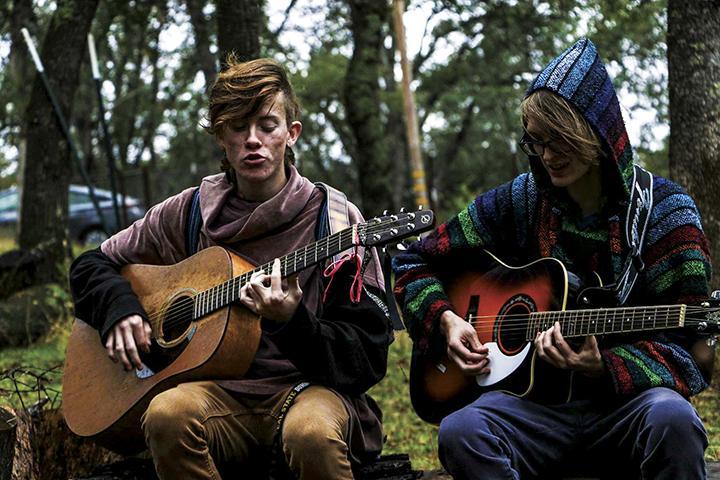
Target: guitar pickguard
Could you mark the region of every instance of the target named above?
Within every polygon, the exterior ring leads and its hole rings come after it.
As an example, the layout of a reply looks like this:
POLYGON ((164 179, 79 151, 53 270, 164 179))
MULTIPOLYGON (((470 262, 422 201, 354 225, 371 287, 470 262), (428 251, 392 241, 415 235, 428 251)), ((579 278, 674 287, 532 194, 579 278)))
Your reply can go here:
POLYGON ((507 355, 501 350, 496 342, 489 342, 484 344, 489 350, 489 361, 490 373, 476 376, 475 380, 478 386, 484 387, 488 387, 500 382, 516 371, 525 360, 531 349, 531 343, 526 343, 523 349, 513 355, 507 355))

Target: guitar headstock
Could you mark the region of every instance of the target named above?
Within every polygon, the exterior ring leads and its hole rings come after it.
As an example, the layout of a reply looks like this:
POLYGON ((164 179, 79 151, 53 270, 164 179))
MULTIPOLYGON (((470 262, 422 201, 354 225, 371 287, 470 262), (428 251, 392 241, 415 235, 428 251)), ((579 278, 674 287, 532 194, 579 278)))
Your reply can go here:
POLYGON ((394 240, 399 240, 432 229, 434 225, 434 215, 433 211, 428 209, 411 212, 402 211, 387 216, 386 212, 381 217, 376 217, 358 225, 358 233, 361 245, 368 246, 376 246, 386 244, 394 240))
POLYGON ((699 317, 696 322, 696 330, 700 333, 710 334, 711 336, 708 340, 708 345, 715 346, 717 342, 718 333, 720 333, 720 289, 712 292, 708 299, 700 303, 701 310, 697 313, 699 317))

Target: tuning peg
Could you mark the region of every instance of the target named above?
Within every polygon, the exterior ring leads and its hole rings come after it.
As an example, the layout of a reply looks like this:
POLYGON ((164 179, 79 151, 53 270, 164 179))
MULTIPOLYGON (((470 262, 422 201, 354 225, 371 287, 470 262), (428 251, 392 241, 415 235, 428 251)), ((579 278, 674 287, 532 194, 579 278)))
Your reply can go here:
POLYGON ((720 300, 720 290, 714 290, 710 295, 710 297, 714 300, 720 300))
POLYGON ((423 207, 422 205, 418 205, 418 211, 420 211, 424 208, 423 207))
POLYGON ((714 335, 707 338, 706 341, 707 346, 711 347, 712 348, 716 348, 717 346, 718 337, 714 335))
POLYGON ((415 224, 413 223, 408 223, 406 226, 409 231, 411 231, 415 229, 415 224))
POLYGON ((375 241, 379 241, 381 238, 382 237, 378 234, 377 233, 373 234, 373 240, 375 241))
POLYGON ((384 210, 382 215, 385 216, 387 216, 389 212, 388 212, 387 208, 386 210, 384 210))
POLYGON ((401 207, 400 209, 400 213, 406 213, 406 209, 405 207, 401 207))
POLYGON ((400 242, 396 245, 397 250, 402 251, 408 250, 404 243, 400 242))

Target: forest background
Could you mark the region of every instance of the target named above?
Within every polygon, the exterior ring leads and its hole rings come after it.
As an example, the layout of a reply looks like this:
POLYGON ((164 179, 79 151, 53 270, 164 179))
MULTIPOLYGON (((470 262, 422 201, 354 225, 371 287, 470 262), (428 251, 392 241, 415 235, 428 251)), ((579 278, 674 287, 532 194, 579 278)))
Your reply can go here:
MULTIPOLYGON (((227 52, 234 51, 240 58, 273 57, 288 68, 302 107, 303 133, 296 150, 298 168, 305 176, 339 187, 368 217, 415 203, 401 87, 402 73, 390 0, 153 0, 116 2, 100 0, 8 0, 0 5, 0 189, 16 185, 22 193, 19 228, 0 232, 0 332, 22 332, 16 336, 1 334, 0 370, 24 365, 42 368, 62 363, 64 344, 72 319, 66 281, 68 261, 88 246, 71 245, 67 231, 67 185, 85 182, 84 170, 96 187, 109 188, 108 152, 100 123, 96 87, 90 69, 85 35, 92 32, 100 62, 101 90, 119 191, 140 199, 148 207, 218 171, 221 151, 201 126, 206 111, 206 86, 211 84, 227 52), (21 34, 23 26, 36 41, 49 83, 67 120, 77 154, 70 150, 21 34)), ((431 205, 441 222, 479 194, 527 169, 527 160, 517 148, 521 133, 518 109, 526 87, 546 63, 583 35, 592 38, 614 78, 638 163, 685 186, 697 200, 714 252, 720 251, 720 222, 713 210, 718 200, 718 181, 714 175, 720 147, 720 3, 715 1, 637 0, 408 0, 404 14, 426 187, 431 205)), ((406 396, 410 343, 401 333, 391 353, 388 377, 374 389, 387 416, 388 451, 409 451, 418 467, 437 467, 435 429, 415 418, 406 396)), ((708 458, 720 458, 717 382, 696 401, 711 435, 708 458)))

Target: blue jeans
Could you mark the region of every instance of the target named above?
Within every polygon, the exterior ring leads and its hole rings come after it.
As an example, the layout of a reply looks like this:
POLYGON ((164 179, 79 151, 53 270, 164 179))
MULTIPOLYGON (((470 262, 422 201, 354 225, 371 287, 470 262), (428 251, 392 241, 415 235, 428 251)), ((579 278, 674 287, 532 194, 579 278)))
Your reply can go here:
POLYGON ((439 434, 439 456, 444 467, 456 480, 471 479, 506 479, 551 478, 578 469, 614 479, 680 480, 705 478, 704 451, 708 444, 705 430, 693 406, 679 394, 667 388, 658 387, 647 390, 624 403, 611 405, 601 400, 579 400, 560 405, 542 405, 500 392, 489 392, 462 409, 451 414, 441 422, 439 434))

